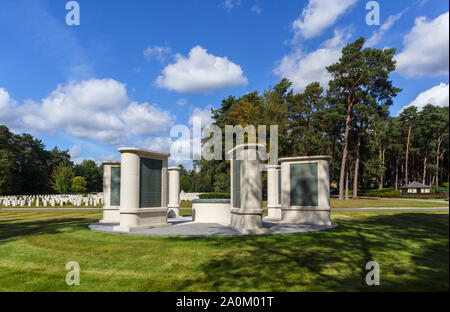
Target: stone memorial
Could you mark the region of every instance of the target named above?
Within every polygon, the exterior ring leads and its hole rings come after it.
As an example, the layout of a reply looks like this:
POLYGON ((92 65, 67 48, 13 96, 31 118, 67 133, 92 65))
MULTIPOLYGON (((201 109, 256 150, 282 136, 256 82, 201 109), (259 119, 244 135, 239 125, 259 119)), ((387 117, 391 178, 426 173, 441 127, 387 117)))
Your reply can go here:
POLYGON ((171 217, 176 218, 180 217, 180 173, 181 167, 168 167, 169 179, 169 187, 168 216, 171 217))
POLYGON ((167 221, 168 205, 168 159, 170 154, 129 147, 119 149, 121 157, 120 198, 120 206, 119 210, 120 216, 120 224, 112 229, 116 232, 128 233, 135 231, 157 227, 169 226, 167 221))
POLYGON ((280 220, 282 216, 281 213, 281 173, 280 166, 276 165, 266 165, 267 173, 267 198, 268 218, 276 220, 280 220))
POLYGON ((262 202, 262 187, 261 164, 260 156, 258 151, 258 147, 264 149, 264 146, 260 144, 243 144, 237 146, 228 152, 231 162, 231 221, 230 226, 236 230, 243 234, 262 234, 268 230, 263 228, 262 217, 263 213, 262 202))
POLYGON ((281 158, 281 195, 282 223, 320 225, 331 226, 330 213, 330 193, 329 168, 330 156, 306 156, 302 157, 281 158))
POLYGON ((119 223, 120 194, 121 162, 103 162, 103 193, 104 197, 103 202, 103 217, 100 223, 119 223))
POLYGON ((194 199, 192 202, 192 208, 193 222, 198 223, 217 223, 229 226, 231 221, 230 203, 230 199, 194 199))

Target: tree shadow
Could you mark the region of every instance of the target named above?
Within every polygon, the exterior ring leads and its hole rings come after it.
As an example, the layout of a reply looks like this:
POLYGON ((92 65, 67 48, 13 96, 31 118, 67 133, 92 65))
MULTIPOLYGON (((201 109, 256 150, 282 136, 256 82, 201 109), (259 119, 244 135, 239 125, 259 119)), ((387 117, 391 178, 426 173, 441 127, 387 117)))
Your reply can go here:
MULTIPOLYGON (((235 237, 210 240, 206 238, 201 240, 220 249, 221 253, 196 266, 202 277, 180 280, 174 284, 174 291, 198 289, 213 291, 362 291, 448 291, 448 217, 437 214, 415 213, 401 213, 392 215, 374 215, 363 218, 338 220, 340 226, 334 230, 307 234, 264 237, 235 237), (365 279, 366 271, 365 266, 368 261, 378 261, 381 269, 381 286, 366 286, 365 279), (403 265, 405 261, 410 265, 403 265)), ((195 238, 182 238, 186 243, 195 238)))
POLYGON ((49 219, 36 221, 19 221, 23 219, 16 219, 0 220, 0 245, 8 242, 20 236, 43 234, 56 234, 64 232, 72 232, 83 229, 86 229, 90 223, 94 221, 93 219, 79 218, 57 218, 53 219, 49 219))

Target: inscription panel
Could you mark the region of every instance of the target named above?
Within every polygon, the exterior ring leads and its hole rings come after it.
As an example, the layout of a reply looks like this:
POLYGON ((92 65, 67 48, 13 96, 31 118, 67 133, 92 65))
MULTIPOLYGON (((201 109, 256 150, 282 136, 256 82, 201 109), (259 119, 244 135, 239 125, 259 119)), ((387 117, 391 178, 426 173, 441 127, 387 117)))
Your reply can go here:
POLYGON ((139 195, 140 208, 147 208, 162 207, 162 200, 161 196, 162 190, 162 160, 151 159, 142 157, 140 160, 140 197, 139 195))
POLYGON ((291 201, 291 206, 318 206, 318 168, 317 163, 308 163, 304 164, 291 164, 290 167, 291 201))
POLYGON ((112 206, 120 206, 120 176, 121 172, 120 167, 112 167, 111 170, 111 184, 110 205, 112 206))

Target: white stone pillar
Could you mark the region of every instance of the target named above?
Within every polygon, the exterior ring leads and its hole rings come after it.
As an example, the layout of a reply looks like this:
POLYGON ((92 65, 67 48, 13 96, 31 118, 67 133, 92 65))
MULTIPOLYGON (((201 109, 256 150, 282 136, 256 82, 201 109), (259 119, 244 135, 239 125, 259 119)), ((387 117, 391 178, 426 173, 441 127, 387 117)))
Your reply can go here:
POLYGON ((281 166, 275 165, 266 165, 267 173, 267 198, 268 218, 273 219, 280 220, 282 216, 281 213, 281 204, 279 190, 279 178, 280 170, 281 166))
POLYGON ((268 232, 263 228, 262 217, 263 213, 262 202, 262 188, 261 163, 258 150, 258 144, 244 144, 236 147, 228 152, 231 157, 231 222, 230 226, 243 234, 259 234, 268 232), (239 180, 239 187, 234 186, 239 180))
POLYGON ((126 233, 150 228, 168 226, 167 219, 167 198, 168 194, 167 171, 169 154, 142 149, 127 147, 118 149, 121 154, 120 207, 119 211, 120 215, 120 225, 115 227, 113 231, 126 233), (156 161, 161 167, 153 171, 153 175, 144 176, 144 170, 149 168, 144 162, 156 161), (149 203, 151 198, 156 199, 159 203, 154 206, 149 203), (159 177, 155 178, 154 174, 160 171, 159 177), (156 182, 159 184, 153 188, 151 184, 156 182))
POLYGON ((169 199, 168 208, 169 212, 168 216, 176 218, 180 217, 180 173, 181 167, 168 167, 169 179, 169 199))
POLYGON ((325 225, 331 225, 330 214, 330 185, 329 168, 330 156, 305 156, 301 157, 284 158, 280 159, 281 167, 281 176, 282 182, 281 186, 282 194, 282 223, 325 225))
POLYGON ((118 187, 120 192, 120 179, 118 182, 116 178, 120 178, 121 162, 103 162, 103 194, 104 198, 103 203, 103 216, 101 221, 100 219, 100 223, 119 223, 119 219, 120 195, 117 199, 115 194, 112 194, 112 190, 116 194, 118 187), (119 177, 116 176, 119 175, 119 177))

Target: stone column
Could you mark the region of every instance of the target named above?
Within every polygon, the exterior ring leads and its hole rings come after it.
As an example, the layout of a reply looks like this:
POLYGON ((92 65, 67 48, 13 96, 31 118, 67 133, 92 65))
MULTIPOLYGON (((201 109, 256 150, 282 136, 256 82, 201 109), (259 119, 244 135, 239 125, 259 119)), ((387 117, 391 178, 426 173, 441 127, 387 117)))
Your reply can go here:
POLYGON ((306 156, 300 157, 284 158, 280 159, 281 166, 282 190, 282 223, 322 225, 331 225, 330 214, 330 187, 329 168, 330 156, 306 156))
POLYGON ((231 165, 231 222, 230 226, 243 234, 259 234, 268 232, 263 228, 262 217, 263 213, 262 202, 262 189, 261 164, 257 144, 244 144, 236 147, 228 152, 232 160, 231 165), (235 183, 239 183, 238 187, 235 183))
POLYGON ((119 223, 120 191, 120 170, 121 162, 103 162, 103 216, 101 221, 100 219, 100 223, 119 223), (119 196, 116 196, 118 192, 119 196))
POLYGON ((268 214, 268 218, 273 219, 280 220, 282 216, 281 213, 281 204, 279 190, 279 178, 280 170, 281 166, 275 165, 266 165, 267 173, 267 196, 268 204, 267 202, 268 214))
POLYGON ((167 172, 169 154, 142 149, 125 147, 118 150, 122 153, 121 160, 120 201, 120 225, 113 228, 115 232, 131 232, 150 228, 168 226, 167 219, 167 197, 168 193, 167 172))
POLYGON ((169 179, 169 199, 168 208, 169 212, 168 216, 176 218, 180 217, 180 173, 181 167, 168 167, 169 179))

